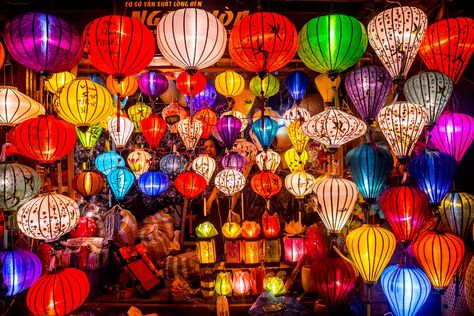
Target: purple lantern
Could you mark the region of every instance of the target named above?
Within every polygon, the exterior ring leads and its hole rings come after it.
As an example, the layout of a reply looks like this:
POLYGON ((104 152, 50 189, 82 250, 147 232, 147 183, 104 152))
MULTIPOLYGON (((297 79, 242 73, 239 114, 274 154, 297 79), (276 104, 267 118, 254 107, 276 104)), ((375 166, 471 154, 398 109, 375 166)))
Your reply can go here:
POLYGON ((431 141, 435 148, 454 157, 458 163, 461 161, 465 153, 470 146, 474 138, 474 118, 466 114, 447 112, 440 116, 436 125, 430 133, 431 141))
POLYGON ((345 80, 345 88, 356 109, 364 121, 371 124, 376 118, 378 113, 384 105, 390 91, 392 83, 392 78, 385 68, 377 66, 364 66, 347 73, 345 80))
POLYGON ((155 71, 150 71, 143 74, 138 78, 138 84, 140 89, 142 93, 150 97, 155 98, 164 93, 168 88, 169 84, 166 76, 159 72, 155 71))
POLYGON ((18 248, 10 249, 0 252, 0 271, 3 276, 3 280, 4 284, 7 288, 6 296, 13 296, 29 288, 41 276, 42 270, 41 261, 32 251, 18 248))
POLYGON ((231 115, 226 115, 219 118, 217 123, 216 130, 223 142, 226 148, 231 149, 234 143, 238 137, 242 124, 241 120, 231 115))
MULTIPOLYGON (((199 93, 193 97, 192 105, 192 109, 191 109, 193 113, 196 113, 202 109, 207 108, 213 109, 212 108, 212 107, 217 97, 217 92, 215 88, 211 85, 208 83, 204 89, 204 90, 199 93)), ((190 106, 191 100, 190 96, 186 95, 185 96, 185 100, 188 106, 190 106)))
POLYGON ((235 169, 241 172, 242 172, 243 168, 247 162, 247 159, 243 156, 237 152, 233 151, 232 151, 228 153, 227 153, 222 159, 221 163, 223 168, 226 169, 235 169))
POLYGON ((12 57, 20 64, 44 76, 48 76, 52 73, 63 72, 71 69, 77 65, 82 54, 81 38, 79 33, 66 21, 53 15, 44 13, 27 13, 17 16, 5 26, 5 44, 12 57))

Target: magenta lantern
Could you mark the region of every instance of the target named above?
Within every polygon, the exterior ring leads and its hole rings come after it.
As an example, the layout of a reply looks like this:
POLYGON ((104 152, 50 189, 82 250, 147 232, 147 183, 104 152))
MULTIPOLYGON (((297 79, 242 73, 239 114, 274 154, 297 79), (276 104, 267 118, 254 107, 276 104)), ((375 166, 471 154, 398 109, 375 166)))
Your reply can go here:
POLYGON ((303 257, 305 251, 304 248, 304 238, 299 236, 288 236, 284 238, 285 260, 287 262, 291 264, 296 263, 303 257))
POLYGON ((164 93, 168 88, 169 84, 167 79, 165 75, 159 72, 155 71, 150 71, 143 74, 138 78, 138 84, 141 92, 146 95, 150 97, 155 98, 164 93))
POLYGON ((242 124, 241 120, 231 115, 225 115, 220 118, 217 123, 216 129, 224 144, 225 148, 231 149, 234 143, 238 137, 242 124))

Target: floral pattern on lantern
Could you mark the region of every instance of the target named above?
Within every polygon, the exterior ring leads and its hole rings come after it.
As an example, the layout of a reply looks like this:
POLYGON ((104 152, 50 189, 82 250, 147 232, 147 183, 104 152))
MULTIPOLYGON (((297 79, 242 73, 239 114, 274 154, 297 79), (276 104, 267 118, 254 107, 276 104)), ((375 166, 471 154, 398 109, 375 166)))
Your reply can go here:
POLYGON ((141 129, 141 121, 146 118, 152 115, 153 111, 151 107, 142 102, 137 102, 136 104, 129 107, 127 111, 128 115, 128 116, 132 122, 133 122, 135 131, 139 132, 143 131, 141 129))
POLYGON ((241 191, 244 187, 246 182, 243 174, 239 170, 228 168, 230 169, 225 169, 219 172, 216 176, 214 182, 216 188, 227 196, 231 196, 241 191))
POLYGON ((274 173, 280 165, 281 159, 280 155, 276 152, 271 149, 266 150, 268 151, 263 151, 258 154, 257 155, 255 161, 257 165, 261 171, 268 170, 274 173))
POLYGON ((264 290, 268 292, 275 296, 286 294, 286 290, 285 285, 283 279, 278 276, 267 275, 264 279, 264 290))
POLYGON ((291 173, 299 171, 303 171, 306 164, 309 158, 309 153, 305 150, 304 150, 300 153, 295 149, 293 148, 288 149, 284 154, 284 158, 287 165, 290 170, 291 173))
POLYGON ((41 104, 28 96, 20 92, 16 87, 10 86, 0 86, 0 127, 13 127, 20 123, 32 118, 45 114, 45 109, 41 104))
POLYGON ((292 122, 296 120, 300 120, 303 123, 307 121, 311 118, 311 115, 308 110, 302 107, 297 105, 294 105, 284 113, 283 116, 285 126, 289 126, 292 122))
POLYGON ((0 209, 14 210, 15 209, 35 196, 39 192, 41 185, 41 179, 37 171, 28 166, 16 163, 6 162, 0 162, 0 209))
POLYGON ((307 144, 309 140, 309 138, 302 130, 301 125, 302 127, 302 122, 299 120, 295 120, 287 126, 287 130, 288 136, 293 146, 298 152, 302 152, 306 147, 307 144))
POLYGON ((136 179, 137 179, 150 168, 152 160, 152 156, 149 153, 142 149, 136 149, 130 153, 127 157, 127 163, 130 169, 134 174, 136 179))
POLYGON ((193 160, 192 165, 193 170, 204 177, 206 180, 208 184, 213 175, 216 168, 216 164, 215 159, 205 154, 202 154, 193 160))
POLYGON ((134 130, 134 126, 133 122, 129 119, 125 117, 120 116, 119 118, 115 117, 109 120, 108 124, 108 128, 109 134, 113 142, 117 148, 124 148, 128 142, 134 130))
POLYGON ((42 270, 42 265, 40 259, 31 251, 18 248, 13 248, 15 249, 3 250, 0 254, 0 263, 3 282, 7 289, 5 295, 10 297, 22 292, 27 289, 36 282, 37 279, 41 276, 42 270))
POLYGON ((178 132, 187 150, 193 150, 200 138, 203 132, 203 123, 200 121, 192 117, 188 117, 179 121, 177 124, 178 128, 178 132))

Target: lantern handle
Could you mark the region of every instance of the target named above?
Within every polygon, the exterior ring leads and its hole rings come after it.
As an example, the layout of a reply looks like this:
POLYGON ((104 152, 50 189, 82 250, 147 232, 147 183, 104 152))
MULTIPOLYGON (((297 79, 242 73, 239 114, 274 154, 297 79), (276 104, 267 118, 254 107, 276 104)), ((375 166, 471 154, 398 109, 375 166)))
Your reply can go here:
POLYGON ((400 7, 402 7, 401 3, 397 1, 390 0, 386 0, 387 3, 392 4, 396 4, 400 7))

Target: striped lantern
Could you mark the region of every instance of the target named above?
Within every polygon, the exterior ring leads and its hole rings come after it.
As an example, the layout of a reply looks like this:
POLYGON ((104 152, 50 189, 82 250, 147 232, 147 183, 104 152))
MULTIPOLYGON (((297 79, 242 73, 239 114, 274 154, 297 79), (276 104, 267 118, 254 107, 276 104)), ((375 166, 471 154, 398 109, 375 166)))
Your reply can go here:
POLYGON ((102 133, 103 129, 100 123, 98 123, 91 126, 84 132, 83 132, 79 129, 76 127, 75 129, 77 137, 79 140, 81 144, 84 149, 92 149, 94 148, 102 133))
POLYGON ((178 132, 187 150, 193 150, 196 146, 203 132, 203 124, 200 120, 195 119, 191 116, 181 120, 177 124, 178 128, 178 132))
POLYGON ((101 175, 95 172, 91 171, 84 171, 74 176, 72 180, 72 185, 74 190, 82 195, 84 198, 89 199, 94 195, 100 192, 104 188, 105 184, 103 179, 101 175))
POLYGON ((285 178, 285 186, 288 191, 293 195, 294 195, 296 199, 303 199, 306 195, 310 194, 315 183, 315 178, 310 174, 305 171, 298 171, 293 173, 288 174, 285 178))
POLYGON ((0 265, 4 284, 7 288, 6 296, 13 296, 27 289, 36 282, 37 279, 41 276, 42 268, 41 261, 32 251, 18 248, 14 249, 0 251, 0 265))
POLYGON ((229 168, 239 170, 237 171, 242 172, 245 165, 247 163, 246 158, 237 152, 233 151, 226 153, 225 155, 221 160, 221 164, 223 168, 229 168))
POLYGON ((16 125, 29 119, 37 117, 39 115, 45 114, 45 109, 40 103, 20 92, 17 87, 9 86, 0 86, 0 126, 5 128, 17 126, 16 125))
POLYGON ((215 87, 217 91, 228 99, 231 99, 238 95, 242 93, 245 87, 245 81, 243 76, 235 72, 230 70, 226 70, 226 71, 217 75, 215 79, 215 87))
POLYGON ((466 241, 471 238, 472 225, 474 221, 474 195, 463 192, 448 192, 441 202, 439 209, 442 219, 442 223, 449 227, 453 233, 457 235, 466 241))
POLYGON ((180 174, 186 171, 186 169, 188 162, 185 157, 180 155, 176 153, 171 153, 162 157, 159 163, 160 169, 162 171, 170 178, 174 178, 180 174))
POLYGON ((227 196, 231 196, 241 191, 244 187, 246 183, 245 177, 241 172, 236 169, 232 168, 226 168, 217 174, 214 181, 216 188, 227 196))
POLYGON ((109 75, 106 80, 106 86, 108 90, 112 95, 116 95, 120 101, 127 97, 134 95, 138 88, 138 81, 135 75, 123 77, 123 79, 117 80, 111 75, 109 75))
POLYGON ((108 129, 110 137, 117 148, 124 148, 131 136, 134 130, 134 126, 133 122, 129 119, 125 117, 120 116, 119 118, 115 117, 111 118, 108 122, 108 129))
POLYGON ((41 185, 41 179, 38 173, 30 167, 21 164, 1 161, 0 164, 0 209, 4 209, 11 210, 15 209, 35 196, 39 192, 41 185))
POLYGON ((297 152, 295 148, 291 148, 285 152, 284 155, 284 159, 291 173, 292 172, 304 170, 305 165, 309 159, 309 155, 308 151, 304 150, 300 153, 297 152))
POLYGON ((169 186, 169 181, 167 176, 163 172, 154 170, 150 170, 142 174, 138 179, 138 186, 141 192, 149 196, 154 197, 166 192, 169 186))
POLYGON ((108 151, 101 154, 96 157, 95 161, 95 165, 98 170, 103 174, 106 176, 116 167, 120 166, 124 167, 125 165, 125 160, 118 154, 112 151, 108 151))
POLYGON ((294 105, 284 113, 283 116, 285 126, 289 126, 292 122, 296 120, 300 120, 301 122, 305 122, 309 120, 311 116, 310 112, 306 109, 302 107, 297 105, 294 105))
POLYGON ((161 114, 167 125, 170 131, 170 133, 175 134, 178 132, 178 127, 177 123, 179 122, 188 116, 188 113, 184 108, 174 101, 167 106, 163 109, 161 114))
POLYGON ((184 96, 186 103, 190 108, 192 113, 196 113, 203 109, 212 109, 217 97, 217 92, 215 88, 210 84, 208 82, 203 90, 196 94, 192 95, 192 102, 191 100, 191 96, 187 95, 184 96))
POLYGON ((147 117, 141 119, 139 125, 140 125, 140 129, 148 144, 152 148, 158 148, 162 139, 166 132, 166 124, 165 120, 161 118, 158 114, 152 114, 147 117))
POLYGON ((169 86, 169 82, 166 76, 160 72, 156 71, 148 71, 148 72, 141 74, 138 79, 138 85, 142 93, 150 97, 155 98, 161 95, 167 90, 169 86))
POLYGON ((249 87, 255 96, 259 97, 268 98, 275 95, 279 92, 280 88, 280 83, 278 79, 274 76, 268 73, 265 77, 261 78, 258 76, 253 77, 249 83, 249 87))

